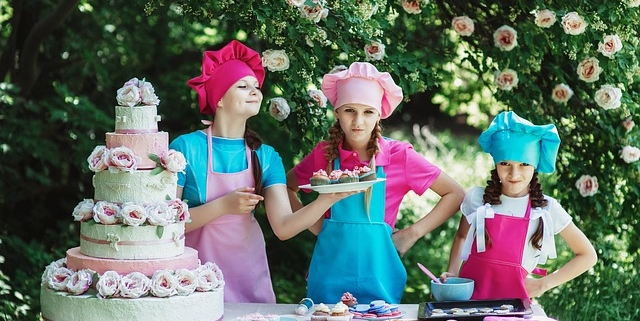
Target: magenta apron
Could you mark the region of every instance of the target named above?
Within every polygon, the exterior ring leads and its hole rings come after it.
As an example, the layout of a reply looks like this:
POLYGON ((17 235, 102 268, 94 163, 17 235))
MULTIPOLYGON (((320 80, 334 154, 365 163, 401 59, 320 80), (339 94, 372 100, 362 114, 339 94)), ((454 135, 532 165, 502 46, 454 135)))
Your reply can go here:
MULTIPOLYGON (((470 278, 475 281, 474 291, 471 300, 514 298, 520 298, 531 301, 523 283, 529 272, 522 266, 523 253, 527 240, 527 233, 530 220, 531 207, 529 203, 524 217, 515 217, 504 215, 495 215, 488 204, 479 208, 470 218, 475 228, 477 236, 473 242, 469 256, 460 271, 460 277, 470 278), (486 228, 491 244, 484 244, 484 234, 486 228)), ((469 233, 473 233, 473 228, 469 233)))
MULTIPOLYGON (((264 237, 260 227, 253 214, 226 214, 198 229, 186 234, 185 244, 198 250, 199 257, 202 262, 212 262, 218 265, 222 271, 225 279, 224 302, 275 303, 275 295, 272 287, 270 273, 267 260, 264 237)), ((249 186, 255 186, 251 169, 251 161, 250 150, 246 146, 247 169, 236 173, 217 173, 213 171, 211 126, 207 129, 208 149, 208 167, 206 193, 206 203, 223 196, 238 188, 249 186)))

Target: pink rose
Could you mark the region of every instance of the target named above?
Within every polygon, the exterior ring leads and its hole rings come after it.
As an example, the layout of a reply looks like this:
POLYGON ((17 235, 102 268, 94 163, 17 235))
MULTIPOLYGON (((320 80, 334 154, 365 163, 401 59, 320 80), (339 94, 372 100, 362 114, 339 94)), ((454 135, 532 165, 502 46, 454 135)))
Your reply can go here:
POLYGON ((620 152, 620 157, 627 163, 632 163, 638 161, 640 158, 640 149, 636 147, 630 146, 626 145, 628 146, 624 146, 620 152))
POLYGON ((402 6, 404 10, 408 13, 413 14, 417 14, 421 13, 421 1, 419 0, 403 0, 402 2, 402 6))
POLYGON ((613 58, 616 53, 622 49, 622 43, 618 35, 604 35, 603 42, 599 42, 597 51, 601 53, 605 56, 609 58, 613 58))
POLYGON ((104 145, 100 145, 95 147, 91 154, 87 159, 89 169, 94 172, 97 172, 108 169, 108 162, 107 164, 108 158, 104 156, 108 154, 109 150, 104 145))
POLYGON ((467 16, 460 16, 452 18, 452 22, 451 25, 455 32, 462 36, 469 36, 474 33, 475 27, 474 22, 467 16))
POLYGON ((198 285, 198 275, 193 271, 186 269, 177 269, 174 274, 177 281, 176 291, 178 295, 188 295, 194 292, 198 285))
POLYGON ((138 298, 145 295, 149 292, 150 281, 148 277, 143 274, 139 272, 133 272, 121 278, 121 281, 119 285, 119 289, 120 297, 129 298, 138 298))
POLYGON ((85 199, 79 203, 74 209, 72 214, 74 218, 74 221, 85 221, 89 220, 93 218, 93 208, 95 204, 94 203, 93 199, 85 199))
POLYGON ((502 51, 509 51, 513 49, 517 44, 517 34, 516 30, 509 26, 503 25, 495 31, 493 35, 494 41, 495 46, 499 48, 502 51))
POLYGON ((548 28, 552 26, 556 21, 556 16, 554 12, 550 10, 546 9, 542 9, 544 10, 537 10, 535 13, 535 20, 534 20, 536 25, 542 28, 548 28))
POLYGON ((184 156, 181 152, 171 149, 161 158, 161 163, 164 168, 170 172, 175 173, 179 172, 183 172, 186 167, 186 160, 184 156))
POLYGON ((67 290, 71 293, 75 295, 79 295, 84 293, 90 288, 95 272, 89 269, 84 269, 76 272, 72 274, 68 281, 67 286, 67 290))
POLYGON ((598 190, 598 185, 597 178, 593 176, 587 175, 583 175, 576 181, 575 185, 578 190, 583 197, 588 197, 592 196, 596 194, 598 190))
POLYGON ((157 203, 150 204, 145 207, 148 217, 148 221, 151 225, 158 226, 166 226, 175 222, 175 218, 169 210, 169 208, 166 202, 155 202, 157 203))
POLYGON ((632 130, 635 125, 635 124, 631 117, 627 117, 626 119, 622 121, 622 125, 625 129, 627 133, 628 132, 632 130))
POLYGON ((561 23, 564 31, 568 34, 573 35, 577 35, 581 34, 586 30, 587 24, 585 20, 576 12, 570 12, 563 16, 561 23))
POLYGON ((554 88, 551 95, 552 99, 553 100, 558 103, 567 103, 569 99, 574 95, 573 91, 568 85, 564 84, 559 84, 554 87, 554 88))
POLYGON ((41 277, 41 283, 42 285, 46 285, 49 281, 50 278, 55 274, 57 269, 64 267, 66 267, 66 258, 62 258, 47 265, 41 277))
POLYGON ((210 262, 206 262, 205 264, 198 267, 195 271, 197 278, 198 284, 195 290, 202 292, 210 291, 217 288, 221 287, 225 285, 224 278, 222 272, 216 264, 210 262))
POLYGON ((265 50, 262 54, 262 66, 268 68, 269 71, 283 71, 288 69, 290 65, 290 61, 287 53, 283 50, 274 50, 268 49, 270 50, 265 50))
POLYGON ((177 294, 176 288, 178 283, 176 278, 170 270, 164 269, 155 272, 152 277, 149 285, 151 294, 157 297, 167 297, 177 294))
POLYGON ((117 204, 104 201, 99 201, 94 205, 93 210, 94 215, 93 217, 94 221, 106 225, 113 225, 119 223, 120 208, 117 204))
POLYGON ((288 103, 285 99, 280 97, 276 97, 269 100, 269 112, 272 117, 279 121, 282 121, 288 117, 290 113, 290 107, 288 103))
POLYGON ((495 72, 494 80, 498 88, 502 90, 509 91, 517 86, 519 80, 517 74, 514 70, 510 69, 506 69, 500 72, 495 72))
POLYGON ((124 146, 120 146, 110 150, 108 156, 108 160, 109 170, 112 172, 123 171, 128 172, 135 171, 138 165, 141 161, 141 158, 135 155, 132 150, 124 146))
POLYGON ((96 284, 96 289, 98 293, 98 297, 102 298, 106 298, 115 297, 119 296, 119 288, 121 281, 121 276, 117 272, 113 271, 107 271, 100 276, 96 284))
POLYGON ((134 226, 139 226, 145 223, 147 219, 147 213, 145 208, 141 205, 131 202, 127 202, 123 204, 120 213, 121 213, 122 221, 125 225, 134 226))
POLYGON ((46 281, 46 286, 51 289, 57 291, 67 291, 67 284, 69 280, 73 274, 73 271, 65 267, 58 267, 51 273, 46 281))
POLYGON ((172 200, 168 204, 168 210, 174 218, 175 222, 187 222, 190 218, 190 214, 188 210, 188 204, 177 198, 172 200))
POLYGON ((577 68, 577 73, 580 79, 584 81, 589 83, 597 81, 602 70, 599 65, 599 59, 592 57, 587 57, 581 62, 579 64, 577 68))
POLYGON ((310 106, 314 104, 322 108, 326 108, 327 99, 323 92, 320 90, 310 90, 309 89, 308 94, 311 99, 310 106))
POLYGON ((594 99, 597 104, 601 107, 605 109, 615 109, 621 107, 621 101, 622 93, 620 88, 617 88, 611 85, 603 85, 600 89, 596 91, 594 99))
POLYGON ((377 41, 373 41, 369 44, 365 45, 364 49, 367 62, 368 61, 370 61, 383 60, 385 55, 385 45, 377 41))

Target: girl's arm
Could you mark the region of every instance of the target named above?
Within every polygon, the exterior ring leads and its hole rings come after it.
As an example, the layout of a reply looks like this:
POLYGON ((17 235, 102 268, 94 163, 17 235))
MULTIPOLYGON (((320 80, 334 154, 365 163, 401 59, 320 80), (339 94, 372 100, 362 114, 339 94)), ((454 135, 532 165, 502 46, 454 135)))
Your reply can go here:
POLYGON ((462 261, 461 255, 468 231, 469 231, 470 225, 467 221, 464 215, 460 219, 459 225, 455 235, 449 257, 449 263, 447 271, 441 274, 440 278, 445 281, 447 277, 454 276, 458 276, 462 261))
POLYGON ((524 283, 531 298, 539 296, 545 292, 555 287, 565 283, 575 278, 594 266, 597 260, 597 254, 592 244, 581 230, 572 222, 560 232, 560 235, 565 241, 574 254, 573 258, 556 271, 542 278, 527 278, 524 283))
MULTIPOLYGON (((299 186, 298 180, 295 174, 294 170, 290 170, 286 175, 287 179, 287 190, 291 208, 294 212, 299 210, 304 207, 298 196, 299 186)), ((314 235, 318 235, 321 229, 324 220, 324 216, 321 216, 312 226, 308 227, 309 231, 313 233, 314 235)))

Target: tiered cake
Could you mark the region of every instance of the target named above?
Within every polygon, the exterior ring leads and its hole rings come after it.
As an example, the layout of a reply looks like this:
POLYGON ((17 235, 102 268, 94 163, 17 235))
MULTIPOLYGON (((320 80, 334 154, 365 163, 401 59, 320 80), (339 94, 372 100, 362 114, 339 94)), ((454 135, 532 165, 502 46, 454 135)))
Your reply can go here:
POLYGON ((200 263, 197 251, 185 246, 185 223, 190 219, 187 205, 176 197, 177 181, 176 172, 183 171, 186 165, 184 156, 179 152, 168 149, 168 133, 158 131, 157 97, 150 83, 133 78, 117 91, 117 99, 120 106, 115 107, 115 133, 106 133, 106 146, 97 146, 88 159, 89 167, 93 172, 94 198, 82 200, 73 211, 74 220, 80 221, 80 247, 68 249, 66 257, 50 264, 42 275, 41 304, 43 319, 47 321, 111 321, 115 320, 156 321, 214 321, 222 318, 224 279, 221 271, 214 262, 200 263))

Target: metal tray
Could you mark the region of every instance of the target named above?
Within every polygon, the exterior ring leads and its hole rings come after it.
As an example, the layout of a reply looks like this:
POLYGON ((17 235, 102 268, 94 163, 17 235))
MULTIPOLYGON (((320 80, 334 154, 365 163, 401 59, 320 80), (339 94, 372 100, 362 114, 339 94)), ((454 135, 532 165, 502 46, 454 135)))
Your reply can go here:
POLYGON ((533 313, 529 302, 521 299, 501 299, 497 300, 480 300, 458 301, 423 302, 418 304, 418 320, 441 320, 478 321, 482 321, 487 316, 518 317, 522 317, 533 313), (477 312, 461 315, 454 315, 450 310, 456 308, 465 310, 474 309, 478 310, 477 312), (502 305, 509 305, 514 307, 505 313, 498 313, 497 310, 501 310, 502 305), (443 310, 445 315, 434 313, 435 309, 443 310), (480 312, 484 308, 489 308, 493 310, 492 312, 480 312))

